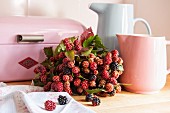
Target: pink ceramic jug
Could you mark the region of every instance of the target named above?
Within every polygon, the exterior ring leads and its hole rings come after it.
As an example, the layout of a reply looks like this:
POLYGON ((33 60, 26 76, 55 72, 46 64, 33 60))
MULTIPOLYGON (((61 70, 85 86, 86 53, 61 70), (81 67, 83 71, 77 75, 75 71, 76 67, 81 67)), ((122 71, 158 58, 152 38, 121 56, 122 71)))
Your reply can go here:
POLYGON ((117 34, 118 41, 120 48, 120 54, 124 61, 124 72, 120 77, 120 81, 121 83, 132 84, 124 87, 128 91, 136 93, 150 94, 158 92, 163 88, 166 82, 166 75, 170 72, 166 69, 167 67, 167 62, 166 45, 170 45, 170 41, 166 41, 164 37, 156 37, 154 36, 134 34, 130 35, 121 34, 117 34))

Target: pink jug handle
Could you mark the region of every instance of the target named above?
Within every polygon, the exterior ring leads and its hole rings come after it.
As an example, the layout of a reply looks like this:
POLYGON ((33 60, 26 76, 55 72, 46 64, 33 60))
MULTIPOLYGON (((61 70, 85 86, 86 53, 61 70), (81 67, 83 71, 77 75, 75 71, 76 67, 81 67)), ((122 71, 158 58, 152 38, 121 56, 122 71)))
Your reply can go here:
MULTIPOLYGON (((166 45, 170 45, 170 41, 166 41, 166 45)), ((167 70, 167 74, 170 74, 170 68, 167 70)))

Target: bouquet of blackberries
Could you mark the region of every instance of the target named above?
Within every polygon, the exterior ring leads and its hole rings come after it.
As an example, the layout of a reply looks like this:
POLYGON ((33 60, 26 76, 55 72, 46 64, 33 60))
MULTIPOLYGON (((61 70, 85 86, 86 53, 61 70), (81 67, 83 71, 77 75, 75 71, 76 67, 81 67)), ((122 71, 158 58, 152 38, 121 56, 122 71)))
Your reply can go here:
POLYGON ((34 71, 35 72, 34 85, 45 87, 44 88, 45 91, 67 92, 71 95, 76 94, 82 95, 83 94, 92 93, 97 95, 104 96, 110 95, 111 96, 118 92, 121 92, 121 84, 117 81, 119 77, 123 72, 123 64, 122 66, 123 61, 121 57, 119 57, 119 52, 116 50, 112 50, 110 53, 107 49, 102 43, 101 39, 98 35, 94 35, 91 28, 87 28, 81 35, 77 37, 71 37, 63 39, 57 46, 55 49, 52 47, 45 47, 44 52, 47 58, 42 62, 40 66, 36 67, 34 71))

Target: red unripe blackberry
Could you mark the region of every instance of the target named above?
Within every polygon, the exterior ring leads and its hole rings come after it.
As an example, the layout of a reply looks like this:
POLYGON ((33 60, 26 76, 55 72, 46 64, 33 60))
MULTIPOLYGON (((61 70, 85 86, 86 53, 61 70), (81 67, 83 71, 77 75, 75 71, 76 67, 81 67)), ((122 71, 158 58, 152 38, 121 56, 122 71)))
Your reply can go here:
POLYGON ((55 58, 54 57, 50 57, 50 62, 54 62, 55 58))
POLYGON ((63 41, 64 44, 66 44, 70 42, 70 39, 69 38, 65 38, 63 41))
POLYGON ((69 81, 69 75, 63 75, 63 81, 69 81))
POLYGON ((90 58, 88 59, 89 63, 94 62, 94 58, 90 58))
POLYGON ((80 73, 78 73, 74 74, 74 76, 78 78, 82 75, 80 73))
POLYGON ((117 81, 115 77, 110 77, 108 80, 108 82, 114 84, 112 85, 117 85, 118 82, 117 81))
POLYGON ((54 92, 55 90, 55 88, 56 82, 52 82, 51 84, 51 88, 54 92))
POLYGON ((75 45, 75 49, 76 51, 80 51, 82 48, 82 46, 80 44, 76 46, 75 45))
POLYGON ((69 68, 73 68, 75 65, 73 61, 69 61, 67 64, 67 65, 69 68))
POLYGON ((76 66, 72 68, 72 72, 75 74, 79 73, 80 72, 80 68, 76 66))
POLYGON ((118 56, 119 54, 118 50, 113 50, 111 51, 112 55, 113 56, 118 56))
POLYGON ((105 88, 107 92, 112 92, 114 89, 114 85, 111 83, 106 83, 105 88))
POLYGON ((89 86, 92 87, 96 87, 96 83, 93 79, 93 81, 89 81, 89 86))
POLYGON ((82 94, 84 90, 83 89, 81 86, 77 88, 77 92, 80 94, 82 94))
POLYGON ((60 77, 58 76, 53 76, 52 80, 55 82, 56 82, 60 81, 60 77))
POLYGON ((78 78, 77 77, 74 81, 74 86, 78 87, 79 85, 80 87, 81 82, 82 81, 78 78))
POLYGON ((64 83, 64 88, 66 88, 70 87, 70 83, 71 82, 67 81, 65 82, 64 83))
POLYGON ((79 44, 79 40, 77 38, 74 42, 74 46, 80 45, 79 44))
POLYGON ((61 82, 56 82, 55 86, 54 84, 55 91, 62 92, 63 90, 63 83, 61 82))
POLYGON ((44 83, 44 85, 47 81, 47 76, 45 75, 41 75, 40 77, 40 81, 44 83))
POLYGON ((34 69, 34 73, 38 74, 37 73, 45 74, 46 72, 46 68, 43 66, 39 66, 34 69))
POLYGON ((87 80, 85 80, 81 82, 81 85, 84 90, 88 89, 89 85, 87 80))
POLYGON ((37 66, 34 70, 34 73, 37 74, 41 71, 39 70, 37 66))
POLYGON ((91 62, 90 65, 90 69, 92 70, 96 70, 97 68, 97 63, 95 62, 91 62))
POLYGON ((58 54, 55 56, 54 57, 56 61, 59 60, 59 55, 58 54))
POLYGON ((94 36, 94 34, 91 28, 86 29, 83 33, 82 33, 80 37, 81 41, 82 44, 87 38, 89 38, 90 36, 94 36))
POLYGON ((61 61, 65 64, 69 62, 70 60, 70 59, 66 57, 67 58, 65 58, 61 61))
POLYGON ((111 76, 115 78, 116 80, 119 76, 119 72, 117 71, 112 71, 111 74, 111 76))
POLYGON ((106 57, 111 58, 112 58, 112 53, 111 52, 107 52, 106 57))
POLYGON ((104 87, 106 83, 106 80, 102 79, 99 81, 99 85, 97 86, 101 87, 104 87))
POLYGON ((73 49, 73 45, 71 43, 66 43, 68 44, 65 44, 67 52, 68 51, 69 51, 73 49))
POLYGON ((64 52, 60 52, 58 56, 59 56, 59 60, 60 59, 65 57, 65 53, 64 52))
POLYGON ((109 70, 110 68, 110 66, 108 65, 103 65, 103 70, 109 70))
POLYGON ((118 57, 118 59, 117 63, 119 64, 123 64, 123 61, 121 57, 118 57))
POLYGON ((61 72, 62 70, 63 72, 64 64, 59 64, 57 67, 57 71, 61 72))
POLYGON ((64 90, 65 91, 70 95, 72 95, 72 91, 70 87, 65 87, 64 90))
POLYGON ((73 80, 73 76, 71 75, 69 75, 69 81, 72 82, 73 80))
POLYGON ((89 56, 89 58, 96 58, 96 56, 92 53, 90 53, 89 56))
POLYGON ((103 59, 97 59, 96 61, 97 65, 103 65, 103 59))
POLYGON ((98 75, 99 71, 98 73, 98 70, 94 70, 93 73, 94 75, 98 75))
POLYGON ((113 62, 117 62, 119 59, 119 57, 115 56, 113 56, 112 59, 113 62))
POLYGON ((90 73, 90 69, 88 68, 83 68, 83 72, 87 74, 90 73))
POLYGON ((52 82, 48 82, 43 88, 44 88, 44 91, 50 91, 51 90, 51 86, 52 82))
POLYGON ((106 80, 110 77, 109 72, 107 70, 103 70, 101 74, 102 78, 106 80))
POLYGON ((116 89, 116 93, 120 93, 122 88, 121 87, 119 84, 118 87, 117 85, 115 91, 116 89))
POLYGON ((56 108, 56 103, 50 100, 46 100, 48 101, 45 101, 44 106, 45 106, 45 110, 52 111, 56 108))
POLYGON ((84 68, 88 68, 89 66, 89 62, 88 61, 84 61, 83 60, 82 65, 84 68))
POLYGON ((111 64, 112 62, 112 57, 110 57, 106 56, 104 59, 104 64, 107 65, 111 64))

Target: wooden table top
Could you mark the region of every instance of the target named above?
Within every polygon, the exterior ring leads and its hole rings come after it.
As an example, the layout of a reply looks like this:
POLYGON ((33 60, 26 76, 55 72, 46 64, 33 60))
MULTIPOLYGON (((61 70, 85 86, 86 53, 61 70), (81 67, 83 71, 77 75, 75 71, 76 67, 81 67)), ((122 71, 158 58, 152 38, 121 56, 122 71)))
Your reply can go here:
MULTIPOLYGON (((86 102, 85 100, 85 96, 72 96, 74 99, 86 106, 93 110, 97 113, 135 113, 170 113, 170 75, 167 76, 167 81, 165 86, 159 93, 155 94, 151 94, 147 95, 143 94, 137 94, 124 91, 115 95, 116 96, 108 97, 100 97, 101 101, 101 103, 99 106, 93 107, 91 104, 91 102, 86 102)), ((14 82, 6 83, 9 85, 30 85, 31 82, 29 81, 24 81, 22 82, 14 82)))

